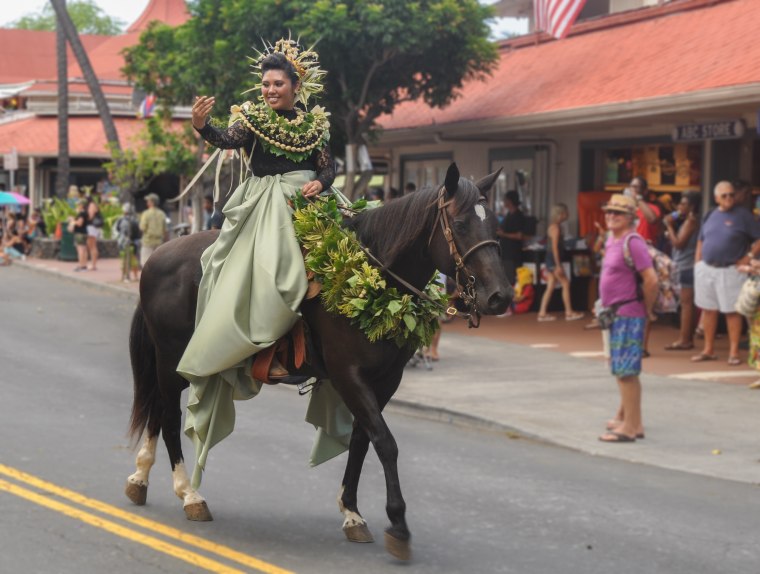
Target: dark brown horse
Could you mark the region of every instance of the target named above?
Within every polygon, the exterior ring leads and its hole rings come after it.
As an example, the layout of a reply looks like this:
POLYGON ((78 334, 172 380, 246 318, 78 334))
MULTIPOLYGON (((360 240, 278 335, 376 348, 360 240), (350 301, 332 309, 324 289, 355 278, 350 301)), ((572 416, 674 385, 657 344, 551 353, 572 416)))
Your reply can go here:
MULTIPOLYGON (((216 232, 205 232, 175 239, 156 251, 144 267, 140 284, 140 302, 132 320, 130 350, 134 379, 134 398, 131 419, 133 437, 146 431, 137 459, 137 472, 128 478, 127 494, 137 505, 146 503, 148 475, 153 463, 158 435, 162 432, 173 470, 175 494, 182 498, 188 519, 211 520, 205 500, 191 487, 186 473, 180 442, 181 417, 180 394, 188 384, 175 370, 193 332, 201 254, 216 238, 216 232)), ((450 165, 442 189, 426 189, 353 217, 349 224, 359 238, 392 272, 420 290, 437 269, 450 276, 458 275, 472 297, 473 310, 489 315, 505 312, 513 293, 504 272, 495 238, 495 215, 486 208, 485 194, 498 176, 493 173, 477 183, 461 178, 455 164, 450 165)), ((357 488, 365 456, 371 442, 384 469, 387 488, 387 512, 391 525, 386 530, 386 549, 402 560, 410 557, 410 534, 405 519, 405 503, 401 492, 397 468, 398 447, 381 413, 400 384, 405 365, 415 351, 412 347, 400 348, 390 340, 372 343, 344 317, 326 312, 318 298, 303 303, 302 313, 308 325, 320 363, 355 419, 339 501, 344 517, 343 529, 349 540, 367 542, 373 539, 357 508, 357 488)), ((389 284, 405 289, 390 277, 389 284)))

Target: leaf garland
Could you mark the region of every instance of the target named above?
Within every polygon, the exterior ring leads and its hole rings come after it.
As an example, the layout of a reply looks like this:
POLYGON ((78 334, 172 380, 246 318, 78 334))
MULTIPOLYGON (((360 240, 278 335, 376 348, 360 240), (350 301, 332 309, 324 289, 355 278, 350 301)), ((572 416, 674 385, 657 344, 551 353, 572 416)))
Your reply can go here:
MULTIPOLYGON (((402 294, 394 287, 388 287, 379 269, 370 264, 353 231, 342 228, 342 215, 334 197, 320 197, 311 203, 299 193, 294 201, 295 207, 293 218, 296 236, 307 252, 304 258, 307 270, 312 271, 322 284, 321 300, 328 311, 344 315, 363 331, 370 341, 393 340, 399 347, 408 346, 415 348, 429 345, 433 335, 439 326, 437 320, 447 301, 446 293, 435 281, 435 274, 423 291, 433 300, 420 299, 409 294, 402 294)), ((366 200, 352 204, 351 209, 358 210, 366 208, 366 200)))
POLYGON ((240 119, 258 138, 261 144, 268 152, 278 156, 284 156, 295 162, 301 162, 308 158, 314 149, 320 148, 329 141, 329 114, 319 106, 315 106, 308 113, 296 107, 296 117, 291 120, 277 112, 264 103, 256 104, 249 101, 237 106, 232 106, 230 123, 240 119))

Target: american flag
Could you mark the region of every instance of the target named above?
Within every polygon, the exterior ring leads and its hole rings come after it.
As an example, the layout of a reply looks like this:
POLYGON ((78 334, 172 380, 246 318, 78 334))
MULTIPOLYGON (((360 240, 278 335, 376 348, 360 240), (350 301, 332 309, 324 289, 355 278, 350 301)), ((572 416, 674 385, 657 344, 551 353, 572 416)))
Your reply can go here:
POLYGON ((542 30, 559 39, 564 38, 575 21, 585 4, 586 0, 534 0, 536 30, 542 30))

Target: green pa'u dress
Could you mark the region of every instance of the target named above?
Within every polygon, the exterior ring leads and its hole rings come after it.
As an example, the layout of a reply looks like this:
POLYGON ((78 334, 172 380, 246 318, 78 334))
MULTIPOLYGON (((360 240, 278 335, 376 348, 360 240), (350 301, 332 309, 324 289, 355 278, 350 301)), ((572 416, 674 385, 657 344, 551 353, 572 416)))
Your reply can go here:
MULTIPOLYGON (((300 170, 261 177, 251 176, 236 189, 223 210, 225 219, 218 239, 203 253, 201 260, 203 275, 199 288, 195 330, 176 371, 190 383, 185 432, 193 441, 196 452, 196 463, 191 484, 197 488, 211 447, 233 432, 235 419, 234 400, 248 399, 257 395, 263 384, 251 377, 252 356, 270 346, 289 331, 300 316, 298 309, 307 289, 307 283, 301 250, 293 229, 291 209, 287 202, 306 183, 315 178, 315 171, 300 170)), ((312 466, 318 464, 347 450, 352 428, 352 416, 328 381, 324 381, 311 395, 306 420, 318 429, 311 457, 312 466)))

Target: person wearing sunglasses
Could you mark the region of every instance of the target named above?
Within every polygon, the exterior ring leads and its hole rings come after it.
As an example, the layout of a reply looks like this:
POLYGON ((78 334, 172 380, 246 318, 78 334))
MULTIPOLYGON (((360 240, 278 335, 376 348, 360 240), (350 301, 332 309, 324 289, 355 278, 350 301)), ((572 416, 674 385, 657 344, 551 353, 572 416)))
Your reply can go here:
POLYGON ((739 343, 742 327, 742 317, 736 312, 734 307, 746 277, 737 267, 744 266, 760 254, 760 225, 747 209, 737 204, 735 189, 729 181, 721 181, 714 187, 714 197, 718 207, 706 215, 702 224, 696 249, 694 274, 695 284, 695 305, 702 309, 702 322, 704 334, 704 345, 702 351, 690 359, 694 362, 713 361, 718 359, 713 347, 720 312, 725 315, 729 341, 728 365, 735 366, 742 364, 739 354, 739 343))

